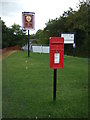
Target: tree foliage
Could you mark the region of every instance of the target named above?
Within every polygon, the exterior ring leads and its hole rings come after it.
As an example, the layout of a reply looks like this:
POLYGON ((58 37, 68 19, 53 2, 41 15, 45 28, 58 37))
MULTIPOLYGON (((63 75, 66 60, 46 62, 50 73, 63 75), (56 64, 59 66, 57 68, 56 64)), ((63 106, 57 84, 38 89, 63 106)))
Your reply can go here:
POLYGON ((4 23, 2 19, 2 48, 4 48, 17 45, 21 46, 26 43, 25 42, 26 35, 25 37, 26 31, 21 29, 21 26, 17 25, 19 24, 14 24, 10 27, 12 28, 8 28, 5 24, 5 21, 4 23))
MULTIPOLYGON (((79 5, 79 9, 76 11, 75 11, 71 8, 68 9, 70 10, 64 11, 64 13, 58 18, 50 20, 49 18, 48 24, 47 22, 45 29, 44 27, 44 30, 38 31, 37 30, 36 36, 40 36, 38 38, 39 40, 42 39, 42 42, 45 44, 49 44, 49 39, 48 39, 51 35, 52 37, 56 36, 60 36, 60 33, 73 33, 74 31, 75 35, 76 50, 76 54, 79 55, 87 56, 88 54, 88 46, 87 48, 88 40, 88 28, 89 30, 88 25, 88 12, 89 4, 88 6, 86 2, 80 2, 79 5)), ((73 52, 72 45, 65 45, 65 52, 69 54, 72 54, 73 52)))

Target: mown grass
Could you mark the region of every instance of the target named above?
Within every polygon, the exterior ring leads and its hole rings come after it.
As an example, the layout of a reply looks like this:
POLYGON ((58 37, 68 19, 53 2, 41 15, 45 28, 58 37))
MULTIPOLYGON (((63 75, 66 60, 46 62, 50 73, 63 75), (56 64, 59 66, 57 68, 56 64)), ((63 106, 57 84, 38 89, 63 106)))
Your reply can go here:
POLYGON ((3 60, 2 83, 3 90, 2 95, 3 105, 2 103, 3 108, 2 115, 3 113, 3 118, 51 118, 87 118, 88 116, 88 60, 85 58, 81 58, 68 56, 64 56, 64 67, 63 69, 57 70, 57 91, 56 102, 53 101, 53 70, 50 69, 49 64, 49 54, 38 54, 32 53, 30 57, 31 58, 28 58, 26 53, 24 52, 17 52, 7 58, 7 59, 3 60))
POLYGON ((2 59, 1 61, 2 55, 0 53, 0 120, 2 117, 2 59))

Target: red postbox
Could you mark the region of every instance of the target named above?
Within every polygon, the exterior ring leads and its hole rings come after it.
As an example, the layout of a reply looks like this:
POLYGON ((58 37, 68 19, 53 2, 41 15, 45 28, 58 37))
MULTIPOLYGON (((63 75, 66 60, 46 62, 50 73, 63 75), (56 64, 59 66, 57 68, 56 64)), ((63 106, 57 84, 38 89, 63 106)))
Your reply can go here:
POLYGON ((64 38, 62 37, 50 37, 50 68, 54 69, 63 68, 63 64, 64 52, 64 38))

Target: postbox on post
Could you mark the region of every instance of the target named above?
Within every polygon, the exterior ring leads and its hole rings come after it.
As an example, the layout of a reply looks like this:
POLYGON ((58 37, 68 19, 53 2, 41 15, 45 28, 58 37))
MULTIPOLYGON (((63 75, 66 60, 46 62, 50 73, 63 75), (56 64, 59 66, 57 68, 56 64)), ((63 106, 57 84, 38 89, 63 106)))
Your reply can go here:
POLYGON ((53 69, 54 69, 54 85, 53 89, 54 87, 53 92, 53 99, 55 102, 56 98, 56 85, 57 73, 57 69, 62 69, 63 68, 63 64, 64 52, 64 38, 62 37, 50 37, 50 68, 53 69))
POLYGON ((50 68, 54 69, 63 68, 63 64, 64 50, 64 38, 58 37, 51 37, 50 40, 50 68))

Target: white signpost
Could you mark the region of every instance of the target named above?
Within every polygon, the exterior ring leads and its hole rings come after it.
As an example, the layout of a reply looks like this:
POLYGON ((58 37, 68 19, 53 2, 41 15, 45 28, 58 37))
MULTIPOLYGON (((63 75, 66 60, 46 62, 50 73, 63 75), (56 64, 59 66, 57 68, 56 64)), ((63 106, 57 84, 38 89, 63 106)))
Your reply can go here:
POLYGON ((64 44, 74 44, 74 34, 69 34, 63 33, 62 32, 61 37, 64 37, 64 44))
POLYGON ((73 33, 61 33, 61 37, 64 37, 64 44, 73 44, 73 54, 75 57, 75 46, 76 48, 75 41, 75 34, 73 33))

